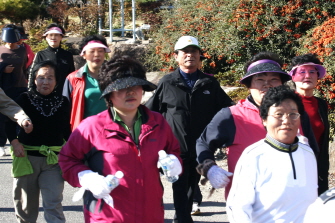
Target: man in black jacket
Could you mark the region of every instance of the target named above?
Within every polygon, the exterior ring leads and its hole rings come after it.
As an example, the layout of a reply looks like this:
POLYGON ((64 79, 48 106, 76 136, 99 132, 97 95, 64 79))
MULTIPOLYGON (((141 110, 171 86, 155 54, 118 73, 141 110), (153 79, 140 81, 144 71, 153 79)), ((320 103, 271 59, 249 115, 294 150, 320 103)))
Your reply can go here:
POLYGON ((214 77, 205 74, 198 69, 201 62, 200 57, 201 53, 201 49, 196 38, 189 36, 182 36, 175 45, 174 57, 180 67, 175 71, 163 77, 160 81, 156 91, 146 104, 149 109, 159 112, 166 118, 179 142, 181 150, 181 155, 183 162, 183 173, 178 180, 173 185, 174 204, 176 212, 173 222, 184 223, 193 222, 190 214, 192 209, 194 189, 195 185, 199 182, 200 176, 195 169, 197 165, 195 148, 196 140, 213 117, 221 108, 231 106, 233 102, 222 89, 219 83, 214 77))

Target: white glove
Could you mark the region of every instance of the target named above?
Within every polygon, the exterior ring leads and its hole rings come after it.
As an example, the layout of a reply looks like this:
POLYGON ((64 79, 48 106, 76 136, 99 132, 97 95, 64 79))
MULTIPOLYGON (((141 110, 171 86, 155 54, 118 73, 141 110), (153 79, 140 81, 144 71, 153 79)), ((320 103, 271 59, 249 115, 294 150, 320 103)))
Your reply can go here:
MULTIPOLYGON (((168 154, 167 156, 169 157, 168 170, 166 174, 168 177, 175 176, 181 174, 182 170, 182 168, 181 164, 179 160, 176 156, 172 154, 168 154)), ((162 167, 160 161, 158 161, 157 164, 157 168, 161 168, 162 167)))
POLYGON ((124 175, 122 171, 117 171, 115 175, 109 175, 105 177, 102 176, 90 170, 86 170, 78 173, 79 180, 82 187, 75 193, 72 199, 73 203, 74 202, 78 201, 83 197, 85 190, 90 190, 95 198, 100 199, 104 199, 104 200, 107 204, 113 208, 114 208, 114 203, 113 199, 110 195, 110 193, 113 189, 119 185, 119 181, 124 175))
POLYGON ((221 168, 216 165, 214 165, 209 169, 207 173, 207 177, 213 187, 217 189, 226 187, 230 181, 229 177, 230 177, 234 174, 229 172, 221 168))
POLYGON ((106 181, 104 176, 100 175, 97 173, 90 170, 86 170, 78 173, 79 181, 82 187, 87 190, 90 190, 95 198, 100 199, 105 197, 111 193, 112 187, 111 189, 106 181))
POLYGON ((168 155, 173 162, 171 162, 170 169, 171 170, 167 171, 167 176, 169 177, 178 175, 182 173, 182 168, 181 164, 179 160, 175 155, 171 154, 168 155))

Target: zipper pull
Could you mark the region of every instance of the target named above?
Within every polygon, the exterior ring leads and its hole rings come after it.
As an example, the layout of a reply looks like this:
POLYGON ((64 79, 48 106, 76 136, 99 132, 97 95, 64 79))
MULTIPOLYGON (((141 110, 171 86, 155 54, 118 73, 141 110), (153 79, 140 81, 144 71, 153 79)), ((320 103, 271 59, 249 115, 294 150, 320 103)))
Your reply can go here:
POLYGON ((138 150, 138 157, 142 156, 141 155, 141 151, 138 144, 137 146, 136 144, 136 146, 138 150))

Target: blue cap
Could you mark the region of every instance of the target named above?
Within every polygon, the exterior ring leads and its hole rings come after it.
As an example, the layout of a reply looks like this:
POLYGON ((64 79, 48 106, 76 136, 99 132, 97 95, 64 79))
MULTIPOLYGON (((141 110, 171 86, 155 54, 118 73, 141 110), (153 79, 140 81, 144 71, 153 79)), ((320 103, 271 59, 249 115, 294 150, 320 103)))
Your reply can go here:
POLYGON ((3 42, 10 43, 15 43, 19 41, 20 39, 20 35, 18 31, 18 30, 11 28, 7 27, 2 29, 2 33, 1 38, 3 42))

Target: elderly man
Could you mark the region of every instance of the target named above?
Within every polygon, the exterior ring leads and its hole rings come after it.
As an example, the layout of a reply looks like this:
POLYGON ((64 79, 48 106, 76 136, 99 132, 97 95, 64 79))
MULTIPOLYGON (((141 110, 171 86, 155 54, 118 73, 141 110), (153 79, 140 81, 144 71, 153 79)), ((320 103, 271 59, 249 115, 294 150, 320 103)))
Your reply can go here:
POLYGON ((200 176, 195 169, 197 165, 195 148, 196 140, 213 117, 221 108, 230 106, 234 103, 221 88, 217 80, 213 77, 205 74, 198 69, 200 61, 201 49, 196 38, 189 36, 182 36, 175 45, 174 50, 174 57, 179 66, 175 71, 163 77, 160 81, 156 91, 146 104, 149 109, 159 112, 165 117, 172 129, 180 144, 181 152, 181 156, 183 160, 183 173, 178 180, 173 185, 174 204, 176 212, 173 222, 186 223, 193 222, 190 214, 192 209, 194 189, 200 178, 200 176))

